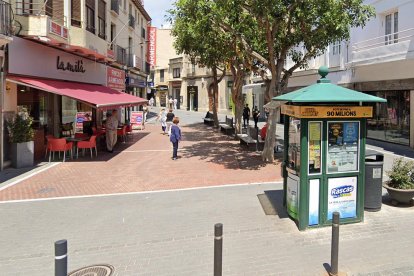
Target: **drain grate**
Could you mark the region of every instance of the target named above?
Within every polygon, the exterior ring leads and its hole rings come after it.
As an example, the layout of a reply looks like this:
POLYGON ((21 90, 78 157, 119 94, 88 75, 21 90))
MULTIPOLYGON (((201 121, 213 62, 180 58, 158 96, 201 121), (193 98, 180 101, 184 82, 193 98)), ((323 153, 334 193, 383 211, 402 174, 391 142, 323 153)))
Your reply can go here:
POLYGON ((114 268, 110 265, 92 265, 94 266, 85 267, 72 272, 67 275, 69 276, 111 276, 114 270, 114 268))

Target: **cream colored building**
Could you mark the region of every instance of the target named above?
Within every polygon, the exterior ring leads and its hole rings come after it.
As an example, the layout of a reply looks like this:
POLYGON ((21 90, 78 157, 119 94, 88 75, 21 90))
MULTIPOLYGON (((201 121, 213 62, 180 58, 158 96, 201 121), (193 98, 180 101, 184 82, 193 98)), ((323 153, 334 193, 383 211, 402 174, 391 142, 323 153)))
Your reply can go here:
MULTIPOLYGON (((203 68, 197 65, 193 64, 187 56, 177 55, 176 51, 173 46, 174 40, 171 34, 171 29, 157 29, 157 45, 156 50, 157 56, 156 65, 152 71, 154 82, 154 86, 156 90, 156 100, 158 106, 168 106, 168 101, 170 98, 178 100, 177 108, 193 111, 204 111, 211 110, 211 105, 212 101, 208 94, 208 85, 212 82, 211 71, 207 68, 203 68)), ((231 108, 231 102, 230 98, 232 85, 231 76, 227 75, 219 85, 219 93, 218 106, 219 112, 228 113, 231 108)))

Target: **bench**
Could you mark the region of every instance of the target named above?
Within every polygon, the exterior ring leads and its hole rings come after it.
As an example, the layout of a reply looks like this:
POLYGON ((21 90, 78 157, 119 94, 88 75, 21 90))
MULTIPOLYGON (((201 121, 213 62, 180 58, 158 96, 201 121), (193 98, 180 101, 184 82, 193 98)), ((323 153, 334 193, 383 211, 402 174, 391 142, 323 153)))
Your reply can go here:
POLYGON ((233 119, 234 118, 227 118, 227 116, 226 116, 224 125, 223 123, 219 125, 221 131, 228 135, 232 135, 234 134, 233 119))
POLYGON ((246 134, 238 134, 237 137, 238 137, 240 141, 240 145, 243 146, 247 147, 247 149, 251 150, 255 150, 259 151, 263 150, 264 146, 264 141, 259 134, 260 134, 260 130, 253 127, 249 127, 246 134))

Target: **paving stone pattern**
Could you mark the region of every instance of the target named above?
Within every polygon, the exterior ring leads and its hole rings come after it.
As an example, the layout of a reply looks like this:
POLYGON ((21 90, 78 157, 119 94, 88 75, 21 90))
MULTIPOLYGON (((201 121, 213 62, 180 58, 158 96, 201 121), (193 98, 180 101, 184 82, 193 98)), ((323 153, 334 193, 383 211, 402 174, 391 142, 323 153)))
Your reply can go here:
MULTIPOLYGON (((53 241, 65 238, 69 243, 69 269, 74 270, 91 264, 112 264, 115 268, 115 275, 213 275, 213 233, 214 223, 224 223, 224 240, 223 275, 325 275, 324 263, 330 263, 330 246, 331 228, 325 228, 299 232, 293 222, 278 208, 278 216, 265 216, 256 195, 271 192, 281 198, 281 184, 261 184, 180 191, 72 199, 62 199, 32 202, 0 204, 0 234, 0 275, 53 275, 53 241)), ((414 217, 413 208, 399 208, 383 205, 382 212, 365 213, 366 218, 364 223, 340 226, 340 270, 351 275, 414 275, 414 237, 413 233, 414 217)))

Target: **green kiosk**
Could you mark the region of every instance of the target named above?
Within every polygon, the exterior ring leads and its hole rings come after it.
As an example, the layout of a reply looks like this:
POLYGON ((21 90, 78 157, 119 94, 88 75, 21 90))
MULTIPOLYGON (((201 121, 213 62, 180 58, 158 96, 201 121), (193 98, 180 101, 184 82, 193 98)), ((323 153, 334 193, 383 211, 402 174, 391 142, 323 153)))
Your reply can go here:
POLYGON ((364 211, 364 195, 366 120, 373 116, 373 103, 382 103, 386 100, 332 84, 326 77, 329 72, 328 68, 322 67, 318 70, 321 77, 316 84, 273 98, 273 100, 286 102, 281 108, 281 112, 284 116, 284 150, 282 168, 282 173, 284 181, 284 204, 290 217, 295 220, 300 231, 309 228, 331 225, 333 212, 339 211, 342 223, 353 223, 363 221, 364 211))

